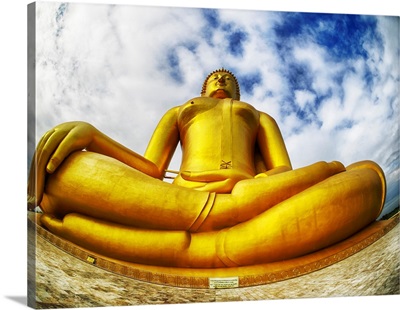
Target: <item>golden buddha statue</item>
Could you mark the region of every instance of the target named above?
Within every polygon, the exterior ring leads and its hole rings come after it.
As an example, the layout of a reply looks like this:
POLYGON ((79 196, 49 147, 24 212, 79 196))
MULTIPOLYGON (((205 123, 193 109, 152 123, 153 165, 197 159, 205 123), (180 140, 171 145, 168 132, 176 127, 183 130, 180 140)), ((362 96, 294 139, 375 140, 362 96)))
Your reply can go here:
POLYGON ((378 165, 370 161, 363 161, 345 167, 339 162, 319 162, 309 166, 293 170, 281 133, 273 118, 240 100, 239 85, 234 75, 226 69, 219 69, 209 74, 204 82, 201 95, 167 111, 158 124, 143 157, 123 146, 85 122, 72 122, 64 123, 47 132, 38 143, 28 182, 28 206, 40 206, 43 212, 41 219, 42 225, 55 234, 91 251, 120 260, 148 265, 201 268, 244 266, 273 262, 293 258, 324 248, 347 238, 375 220, 381 212, 385 200, 386 188, 384 173, 378 165), (172 183, 162 181, 179 141, 182 147, 182 160, 180 170, 172 183))

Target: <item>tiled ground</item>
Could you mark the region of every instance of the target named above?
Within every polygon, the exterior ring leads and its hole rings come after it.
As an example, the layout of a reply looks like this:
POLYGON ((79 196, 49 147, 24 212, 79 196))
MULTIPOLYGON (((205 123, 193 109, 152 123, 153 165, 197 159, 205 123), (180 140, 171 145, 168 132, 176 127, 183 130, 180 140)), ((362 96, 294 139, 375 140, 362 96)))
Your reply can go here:
MULTIPOLYGON (((399 278, 400 272, 400 246, 399 241, 400 225, 397 225, 393 230, 373 244, 345 260, 310 274, 280 282, 270 284, 251 287, 231 289, 192 289, 158 285, 139 281, 109 272, 83 262, 60 250, 41 237, 37 237, 36 242, 37 251, 36 256, 36 273, 30 276, 36 276, 36 308, 66 308, 134 305, 176 303, 241 301, 254 300, 300 298, 351 296, 387 295, 400 294, 399 278)), ((34 252, 30 252, 30 258, 29 263, 34 263, 34 252)), ((30 242, 35 242, 33 237, 30 242)))

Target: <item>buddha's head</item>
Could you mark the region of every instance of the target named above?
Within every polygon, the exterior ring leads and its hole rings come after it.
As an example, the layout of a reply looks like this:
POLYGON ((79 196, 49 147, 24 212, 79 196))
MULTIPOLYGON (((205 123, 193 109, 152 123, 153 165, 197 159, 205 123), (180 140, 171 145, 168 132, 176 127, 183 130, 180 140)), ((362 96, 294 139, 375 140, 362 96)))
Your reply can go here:
POLYGON ((206 97, 223 98, 232 98, 236 100, 240 100, 240 90, 238 82, 236 78, 233 73, 228 70, 221 68, 210 73, 206 78, 203 84, 201 95, 206 97))

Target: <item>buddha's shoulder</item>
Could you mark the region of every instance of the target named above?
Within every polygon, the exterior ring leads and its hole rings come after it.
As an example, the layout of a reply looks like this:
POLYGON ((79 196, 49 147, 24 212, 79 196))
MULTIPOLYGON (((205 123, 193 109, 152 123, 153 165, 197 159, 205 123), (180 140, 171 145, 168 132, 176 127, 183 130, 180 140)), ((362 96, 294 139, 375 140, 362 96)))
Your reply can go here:
POLYGON ((233 100, 234 107, 235 106, 239 108, 247 109, 256 111, 256 109, 250 104, 246 102, 237 100, 233 100))
POLYGON ((220 101, 220 99, 218 99, 207 97, 195 97, 186 101, 181 107, 189 105, 198 104, 205 104, 216 103, 220 101))
POLYGON ((252 105, 246 102, 232 99, 230 98, 221 99, 206 97, 195 97, 190 99, 179 107, 183 108, 187 106, 200 105, 208 105, 212 106, 217 104, 227 102, 225 103, 230 103, 237 107, 241 107, 251 109, 255 109, 252 105))
POLYGON ((220 100, 212 98, 206 97, 196 97, 187 101, 179 107, 179 113, 182 113, 190 111, 207 110, 208 110, 217 105, 219 101, 220 100))

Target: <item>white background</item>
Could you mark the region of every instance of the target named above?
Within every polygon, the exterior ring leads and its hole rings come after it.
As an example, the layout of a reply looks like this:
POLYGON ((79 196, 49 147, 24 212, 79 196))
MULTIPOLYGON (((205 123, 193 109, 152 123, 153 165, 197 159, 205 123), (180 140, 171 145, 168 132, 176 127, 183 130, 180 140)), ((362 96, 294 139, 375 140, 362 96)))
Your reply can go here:
MULTIPOLYGON (((19 0, 7 0, 0 3, 0 37, 1 81, 0 85, 2 110, 0 125, 1 144, 0 161, 2 219, 1 232, 1 292, 0 301, 1 309, 21 309, 26 307, 27 286, 26 215, 26 136, 27 71, 26 67, 27 5, 31 1, 19 0)), ((267 1, 246 0, 240 3, 233 1, 229 2, 200 0, 184 1, 168 1, 140 0, 122 1, 87 0, 68 2, 104 3, 172 6, 183 7, 231 8, 244 9, 259 9, 285 11, 346 13, 353 13, 379 15, 400 15, 400 11, 398 3, 392 0, 321 0, 281 0, 274 3, 267 1)), ((234 310, 248 307, 259 309, 267 307, 283 309, 320 309, 333 309, 342 308, 347 309, 368 307, 368 309, 399 304, 399 295, 386 297, 376 296, 356 298, 307 299, 297 300, 221 303, 206 304, 209 309, 217 309, 221 307, 229 307, 234 310)), ((148 306, 116 307, 112 309, 200 309, 207 306, 204 304, 148 306)), ((111 309, 107 307, 98 309, 111 309)))

